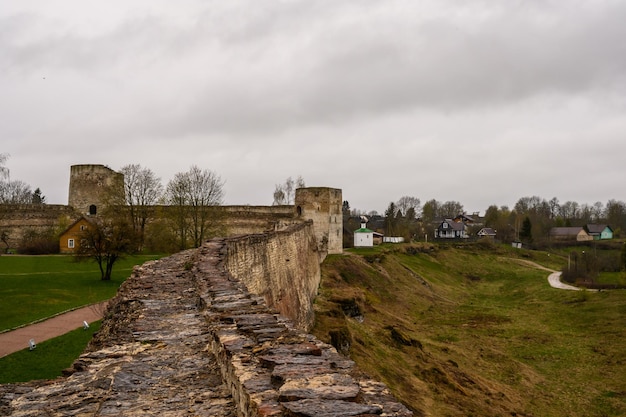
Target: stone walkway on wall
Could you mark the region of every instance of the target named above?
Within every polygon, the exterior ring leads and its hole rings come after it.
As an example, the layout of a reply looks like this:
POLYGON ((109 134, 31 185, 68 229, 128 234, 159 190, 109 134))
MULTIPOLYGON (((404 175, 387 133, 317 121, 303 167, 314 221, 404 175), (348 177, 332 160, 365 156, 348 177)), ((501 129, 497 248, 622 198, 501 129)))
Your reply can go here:
POLYGON ((197 298, 191 274, 182 272, 189 259, 187 252, 142 266, 123 286, 107 311, 115 317, 105 320, 91 350, 80 357, 75 363, 72 376, 38 387, 29 384, 0 387, 0 415, 14 417, 55 416, 236 416, 235 409, 229 389, 222 381, 221 373, 213 355, 207 351, 207 332, 203 317, 197 306, 197 298))
POLYGON ((233 394, 240 414, 244 416, 299 416, 322 417, 345 416, 412 416, 411 412, 392 397, 384 384, 370 379, 359 371, 352 361, 342 356, 331 346, 318 340, 313 336, 293 328, 291 322, 268 309, 261 298, 249 294, 239 282, 232 280, 219 269, 220 259, 217 255, 224 244, 214 240, 205 244, 199 253, 199 259, 195 266, 200 297, 206 305, 205 314, 213 336, 212 349, 221 364, 224 378, 233 389, 233 394))
POLYGON ((412 416, 411 412, 391 396, 384 385, 368 378, 357 370, 353 362, 338 354, 334 348, 291 326, 291 322, 267 308, 262 299, 250 294, 224 270, 224 241, 214 239, 198 250, 184 252, 138 267, 110 303, 101 328, 84 354, 75 362, 67 377, 52 381, 0 386, 0 415, 15 417, 52 416, 160 416, 164 417, 183 416, 412 416))

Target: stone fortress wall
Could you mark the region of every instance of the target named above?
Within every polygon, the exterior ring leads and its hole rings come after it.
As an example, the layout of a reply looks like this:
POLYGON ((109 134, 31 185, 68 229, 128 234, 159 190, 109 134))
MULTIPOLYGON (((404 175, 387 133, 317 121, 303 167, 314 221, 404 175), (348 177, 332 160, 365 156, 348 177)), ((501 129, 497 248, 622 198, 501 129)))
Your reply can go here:
MULTIPOLYGON (((210 415, 215 416, 412 416, 411 412, 395 400, 384 385, 367 377, 331 346, 306 333, 313 323, 313 303, 321 280, 320 265, 328 253, 341 253, 341 190, 318 187, 297 190, 295 206, 265 207, 221 207, 234 235, 208 241, 200 248, 186 251, 136 267, 109 304, 101 328, 84 353, 59 380, 0 386, 0 415, 15 417, 43 415, 76 416, 210 415)), ((80 210, 102 203, 83 194, 80 210)), ((64 215, 76 210, 70 206, 51 210, 64 215)), ((23 221, 29 224, 37 217, 34 212, 23 221)))
POLYGON ((76 219, 80 216, 72 207, 64 205, 0 205, 0 228, 4 231, 8 232, 8 243, 11 248, 15 248, 21 240, 24 234, 29 230, 40 233, 52 228, 60 232, 64 225, 69 226, 73 218, 76 219))
MULTIPOLYGON (((8 232, 9 247, 15 248, 29 229, 38 232, 52 228, 59 233, 81 216, 98 215, 106 206, 111 187, 116 188, 123 193, 123 175, 103 165, 93 164, 82 164, 70 166, 70 177, 68 205, 0 205, 0 228, 8 232)), ((342 228, 341 219, 341 190, 321 187, 296 190, 296 205, 274 206, 220 206, 215 208, 225 213, 219 219, 223 223, 226 237, 281 229, 308 220, 314 220, 317 239, 323 247, 321 251, 327 253, 340 253, 342 228)))
MULTIPOLYGON (((296 328, 291 320, 266 305, 264 298, 251 293, 229 270, 240 268, 228 259, 233 253, 237 257, 246 252, 259 252, 262 240, 273 245, 275 235, 284 237, 291 233, 290 229, 271 233, 257 240, 213 239, 197 249, 186 251, 136 267, 109 304, 101 328, 85 351, 65 373, 65 377, 52 381, 39 381, 22 384, 0 385, 0 415, 9 417, 54 416, 104 417, 109 416, 274 416, 413 416, 410 411, 391 396, 386 386, 362 373, 351 360, 341 355, 331 346, 296 328)), ((295 225, 294 233, 307 235, 308 225, 295 225)))
POLYGON ((312 327, 314 320, 312 305, 320 283, 320 254, 318 250, 315 233, 312 221, 294 225, 284 230, 227 238, 227 246, 226 266, 232 276, 244 284, 251 293, 262 297, 268 306, 291 318, 298 328, 306 330, 312 327))

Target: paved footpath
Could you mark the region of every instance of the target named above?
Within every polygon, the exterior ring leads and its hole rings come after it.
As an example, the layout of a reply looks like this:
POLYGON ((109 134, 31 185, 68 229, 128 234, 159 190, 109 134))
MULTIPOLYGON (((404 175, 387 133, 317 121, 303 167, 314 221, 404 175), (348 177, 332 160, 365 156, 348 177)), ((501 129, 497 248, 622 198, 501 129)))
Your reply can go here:
POLYGON ((36 344, 44 341, 64 334, 83 326, 83 321, 90 323, 101 319, 102 315, 106 308, 106 302, 92 305, 67 312, 37 323, 6 332, 0 334, 0 357, 2 357, 29 347, 29 340, 33 339, 36 344))

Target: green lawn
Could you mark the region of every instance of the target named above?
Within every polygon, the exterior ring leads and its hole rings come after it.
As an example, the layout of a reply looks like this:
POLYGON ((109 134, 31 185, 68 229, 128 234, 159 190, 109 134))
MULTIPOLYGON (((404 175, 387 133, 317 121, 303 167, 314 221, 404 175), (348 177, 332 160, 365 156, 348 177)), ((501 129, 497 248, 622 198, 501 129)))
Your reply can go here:
POLYGON ((62 370, 70 367, 73 362, 83 351, 95 332, 100 328, 100 321, 91 323, 88 329, 79 328, 62 336, 38 343, 36 348, 32 351, 27 348, 7 356, 0 358, 0 384, 7 383, 23 382, 40 379, 52 379, 62 375, 62 370))
POLYGON ((112 279, 108 281, 101 281, 98 266, 93 262, 75 262, 72 256, 28 256, 6 255, 0 257, 0 331, 10 329, 55 315, 67 310, 109 299, 115 295, 120 285, 130 274, 134 265, 138 265, 152 259, 157 259, 159 255, 146 255, 134 256, 119 260, 114 266, 112 279))
POLYGON ((597 280, 598 283, 603 284, 626 285, 626 272, 601 272, 598 277, 597 280))

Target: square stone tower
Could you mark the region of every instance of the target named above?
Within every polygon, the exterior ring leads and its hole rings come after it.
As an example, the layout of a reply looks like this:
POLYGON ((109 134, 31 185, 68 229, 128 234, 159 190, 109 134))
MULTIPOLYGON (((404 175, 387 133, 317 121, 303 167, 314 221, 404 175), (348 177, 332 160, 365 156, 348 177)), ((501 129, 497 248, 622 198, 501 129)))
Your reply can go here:
POLYGON ((295 193, 295 205, 296 217, 306 220, 313 220, 314 229, 320 251, 330 254, 335 254, 342 253, 343 218, 342 213, 342 190, 325 187, 307 187, 297 189, 295 193))

